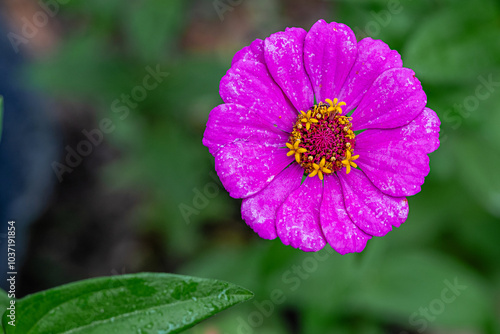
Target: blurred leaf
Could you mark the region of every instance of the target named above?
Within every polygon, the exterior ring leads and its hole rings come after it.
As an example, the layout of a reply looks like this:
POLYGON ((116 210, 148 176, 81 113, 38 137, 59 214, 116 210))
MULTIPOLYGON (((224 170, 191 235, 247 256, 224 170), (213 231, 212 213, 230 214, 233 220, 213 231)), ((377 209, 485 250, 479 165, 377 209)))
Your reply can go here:
POLYGON ((500 257, 500 249, 497 242, 500 238, 500 225, 497 218, 486 212, 481 206, 471 204, 475 196, 470 196, 471 203, 467 205, 469 210, 463 210, 460 215, 461 219, 456 219, 453 223, 454 231, 449 235, 454 236, 454 244, 448 244, 444 247, 451 247, 455 248, 458 255, 462 260, 467 260, 476 267, 489 273, 498 272, 500 269, 497 262, 500 257))
POLYGON ((360 267, 358 260, 365 254, 351 254, 344 256, 339 255, 328 244, 324 249, 319 252, 313 253, 307 253, 296 250, 294 256, 284 262, 279 271, 276 271, 270 279, 268 285, 269 292, 274 288, 278 288, 286 292, 290 305, 300 305, 302 310, 310 308, 320 310, 324 313, 332 314, 336 314, 345 308, 345 302, 346 298, 351 292, 353 287, 352 283, 360 267))
POLYGON ((421 79, 436 82, 456 82, 460 80, 473 80, 479 73, 489 70, 498 64, 500 49, 498 38, 500 28, 497 23, 498 13, 498 6, 491 0, 481 0, 476 2, 456 1, 427 17, 409 40, 403 56, 405 66, 413 69, 421 79))
POLYGON ((181 23, 184 23, 184 9, 186 2, 179 0, 172 0, 168 1, 160 0, 152 0, 148 1, 132 2, 124 19, 126 35, 129 40, 131 52, 137 54, 146 61, 157 61, 162 55, 162 51, 172 52, 176 38, 180 35, 181 23))
POLYGON ((335 15, 332 19, 333 21, 345 23, 353 30, 358 40, 368 37, 382 40, 392 48, 399 51, 405 44, 408 38, 408 34, 413 33, 415 26, 421 22, 423 18, 435 9, 431 1, 419 1, 417 2, 409 0, 397 1, 375 0, 358 0, 354 1, 348 0, 336 1, 339 8, 335 10, 335 15))
POLYGON ((88 36, 80 36, 66 42, 56 56, 47 60, 42 60, 31 68, 31 79, 35 85, 44 91, 58 96, 83 97, 91 96, 96 97, 115 98, 119 97, 119 93, 129 92, 132 87, 138 83, 130 76, 131 66, 112 54, 105 41, 88 36))
MULTIPOLYGON (((370 318, 369 316, 363 317, 357 317, 354 322, 353 319, 348 316, 339 319, 338 314, 337 317, 333 317, 332 314, 319 314, 316 309, 307 309, 303 311, 304 315, 303 325, 301 331, 301 332, 306 333, 337 334, 349 334, 353 333, 374 334, 386 334, 389 332, 383 328, 376 318, 370 318)), ((394 331, 394 333, 404 334, 404 332, 401 333, 394 331)))
POLYGON ((201 145, 201 135, 196 133, 190 134, 184 126, 172 122, 168 115, 164 114, 154 124, 148 125, 147 131, 134 142, 134 151, 130 150, 129 156, 122 160, 120 164, 116 164, 108 171, 107 175, 111 179, 119 178, 128 180, 128 187, 139 183, 141 188, 151 189, 151 196, 153 200, 149 201, 143 211, 145 215, 144 219, 147 223, 143 227, 154 225, 168 240, 167 245, 178 253, 189 252, 199 244, 199 240, 194 239, 196 234, 200 232, 196 227, 197 223, 210 219, 221 221, 220 213, 224 212, 225 219, 230 219, 233 213, 234 202, 229 200, 229 196, 222 186, 210 162, 210 156, 207 149, 201 145))
POLYGON ((7 292, 6 292, 2 289, 0 289, 0 308, 1 310, 5 310, 8 306, 10 303, 10 299, 8 296, 7 292))
POLYGON ((249 291, 230 283, 214 280, 168 274, 141 273, 137 274, 90 279, 58 287, 22 298, 17 304, 17 318, 22 320, 17 322, 16 327, 6 326, 7 319, 4 315, 3 323, 9 333, 15 333, 14 328, 20 333, 45 333, 49 334, 68 333, 132 333, 153 331, 164 333, 177 333, 229 307, 251 298, 253 294, 249 291))
POLYGON ((500 148, 491 144, 487 141, 477 137, 464 134, 455 140, 454 147, 456 159, 459 167, 460 179, 474 196, 477 202, 490 212, 490 213, 498 218, 500 217, 500 175, 498 172, 498 166, 500 166, 500 148))
POLYGON ((258 314, 256 315, 256 308, 255 304, 249 302, 244 304, 237 308, 233 308, 221 314, 211 318, 192 328, 187 330, 184 334, 231 334, 235 333, 240 334, 248 333, 263 334, 289 334, 292 332, 288 328, 286 321, 280 316, 278 308, 269 314, 263 315, 261 324, 258 314))
POLYGON ((98 31, 102 34, 103 32, 111 30, 118 20, 123 14, 124 2, 120 0, 109 0, 105 1, 95 0, 85 0, 87 1, 68 2, 63 8, 63 10, 67 10, 68 15, 75 14, 80 20, 82 16, 91 21, 91 25, 85 27, 94 32, 98 31))
POLYGON ((162 92, 164 99, 168 101, 171 113, 173 117, 182 122, 188 122, 195 125, 204 125, 207 121, 210 110, 222 103, 219 93, 219 84, 221 79, 225 74, 228 68, 229 62, 222 62, 213 57, 186 56, 172 64, 171 75, 162 92))
POLYGON ((404 326, 416 330, 420 329, 422 319, 426 319, 422 313, 425 308, 430 314, 431 321, 424 321, 430 326, 445 326, 453 328, 480 328, 487 320, 493 318, 489 291, 484 288, 486 283, 466 267, 449 258, 439 254, 419 251, 401 251, 397 254, 393 253, 380 262, 371 263, 371 270, 359 278, 358 288, 352 293, 350 305, 360 310, 369 310, 376 313, 379 317, 398 321, 404 326))
MULTIPOLYGON (((10 298, 9 298, 7 293, 2 289, 0 289, 0 310, 6 312, 8 311, 5 311, 10 304, 10 298)), ((0 327, 0 333, 5 333, 3 327, 4 326, 0 327)), ((3 313, 2 314, 3 316, 3 313)))
POLYGON ((223 248, 212 250, 201 255, 195 260, 181 269, 181 272, 192 275, 215 278, 223 277, 237 284, 247 286, 256 293, 262 288, 262 277, 259 277, 259 269, 264 259, 266 249, 268 245, 254 244, 246 247, 234 248, 223 248))

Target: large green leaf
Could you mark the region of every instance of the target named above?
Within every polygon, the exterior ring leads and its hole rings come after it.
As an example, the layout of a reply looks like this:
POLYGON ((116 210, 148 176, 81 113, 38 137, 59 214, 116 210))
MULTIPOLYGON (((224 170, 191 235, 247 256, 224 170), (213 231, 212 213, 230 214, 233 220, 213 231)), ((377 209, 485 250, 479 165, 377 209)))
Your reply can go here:
POLYGON ((221 281, 168 274, 148 273, 137 274, 90 279, 58 287, 22 298, 17 303, 16 328, 7 324, 8 319, 4 316, 3 323, 6 333, 41 334, 83 333, 87 334, 110 333, 177 333, 233 305, 251 298, 253 294, 249 291, 233 284, 221 281))

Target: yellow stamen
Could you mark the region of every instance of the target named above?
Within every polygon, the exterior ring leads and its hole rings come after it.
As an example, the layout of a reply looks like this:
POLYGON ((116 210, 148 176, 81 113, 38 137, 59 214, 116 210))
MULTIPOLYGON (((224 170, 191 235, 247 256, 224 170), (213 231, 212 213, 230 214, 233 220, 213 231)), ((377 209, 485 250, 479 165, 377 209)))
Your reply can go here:
POLYGON ((332 171, 325 166, 326 162, 325 157, 323 157, 320 162, 319 164, 320 165, 313 163, 313 168, 314 170, 307 176, 312 177, 313 177, 317 175, 321 179, 319 180, 323 180, 323 173, 328 174, 332 173, 332 171))
POLYGON ((346 150, 346 156, 344 160, 342 160, 342 164, 346 167, 346 174, 349 174, 351 170, 351 166, 355 168, 357 167, 357 164, 353 162, 355 160, 359 158, 359 155, 352 156, 352 154, 350 150, 348 150, 350 149, 346 150))
POLYGON ((342 109, 341 107, 346 105, 346 103, 344 102, 339 102, 339 101, 336 97, 333 101, 330 99, 325 99, 325 101, 329 104, 328 111, 329 112, 333 112, 333 111, 339 114, 340 116, 342 113, 342 109))
POLYGON ((288 142, 286 143, 286 147, 290 149, 290 150, 287 154, 287 156, 295 155, 295 159, 297 163, 300 163, 301 154, 307 152, 307 149, 303 148, 299 148, 300 140, 297 140, 292 146, 292 144, 288 142))
POLYGON ((340 116, 338 119, 341 124, 350 124, 350 121, 352 121, 352 117, 340 116))
POLYGON ((306 123, 306 129, 309 130, 312 123, 318 123, 318 120, 314 118, 313 118, 311 110, 310 110, 306 113, 303 111, 301 111, 303 118, 301 118, 301 122, 306 123))

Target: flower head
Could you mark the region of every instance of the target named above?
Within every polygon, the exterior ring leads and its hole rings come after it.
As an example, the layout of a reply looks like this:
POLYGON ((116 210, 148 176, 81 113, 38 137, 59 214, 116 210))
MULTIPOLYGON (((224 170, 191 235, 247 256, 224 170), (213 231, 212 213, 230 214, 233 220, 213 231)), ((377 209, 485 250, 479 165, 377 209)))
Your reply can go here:
POLYGON ((438 148, 440 122, 434 111, 426 108, 426 96, 413 70, 403 68, 400 55, 381 41, 367 38, 357 42, 352 30, 344 24, 330 23, 320 20, 308 32, 299 28, 290 28, 272 35, 264 40, 257 39, 234 56, 231 67, 221 81, 220 94, 224 102, 210 113, 203 141, 215 158, 216 170, 224 186, 234 198, 243 198, 242 216, 248 225, 263 238, 272 239, 279 237, 283 243, 307 251, 318 251, 328 243, 340 254, 362 251, 371 236, 382 236, 405 221, 409 212, 406 197, 418 193, 429 170, 428 154, 438 148))

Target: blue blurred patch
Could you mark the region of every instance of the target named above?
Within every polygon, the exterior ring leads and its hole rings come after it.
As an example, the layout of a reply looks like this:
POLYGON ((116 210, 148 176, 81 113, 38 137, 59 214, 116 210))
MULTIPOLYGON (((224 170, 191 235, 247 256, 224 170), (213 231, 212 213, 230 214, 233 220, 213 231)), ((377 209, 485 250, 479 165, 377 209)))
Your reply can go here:
POLYGON ((5 289, 6 283, 5 277, 7 270, 6 233, 8 220, 16 220, 16 235, 17 269, 19 270, 27 242, 27 231, 30 223, 34 221, 42 211, 50 198, 51 190, 57 180, 51 168, 51 162, 58 158, 58 136, 54 121, 49 116, 41 98, 31 91, 23 80, 22 73, 26 61, 20 54, 16 54, 7 37, 9 29, 0 23, 0 93, 4 98, 4 115, 2 140, 0 144, 0 255, 0 277, 1 287, 5 289))

